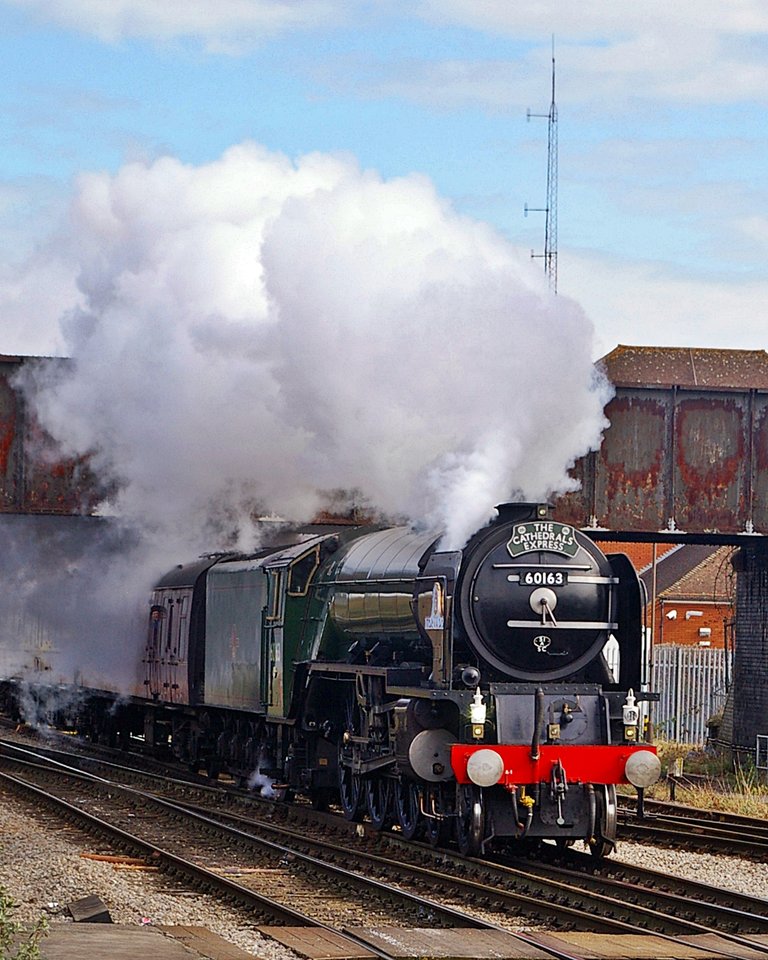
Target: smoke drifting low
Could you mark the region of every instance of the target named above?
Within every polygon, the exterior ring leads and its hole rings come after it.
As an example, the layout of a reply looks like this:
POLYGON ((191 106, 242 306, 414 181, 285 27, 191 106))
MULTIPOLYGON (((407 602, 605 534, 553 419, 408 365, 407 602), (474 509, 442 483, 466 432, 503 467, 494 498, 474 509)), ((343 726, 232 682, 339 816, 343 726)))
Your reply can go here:
POLYGON ((457 215, 420 175, 386 181, 347 158, 313 154, 295 163, 248 142, 230 149, 215 163, 193 168, 171 158, 81 177, 71 211, 68 242, 78 254, 80 302, 64 316, 63 330, 74 365, 72 375, 55 385, 36 384, 36 402, 42 421, 71 453, 93 452, 96 471, 118 481, 110 510, 163 544, 168 562, 236 540, 241 548, 253 547, 253 513, 272 512, 297 521, 311 518, 325 490, 358 487, 380 511, 443 528, 455 547, 490 516, 494 504, 517 494, 536 499, 569 486, 566 470, 574 459, 599 442, 605 396, 594 383, 590 325, 576 304, 550 295, 539 270, 491 228, 457 215))

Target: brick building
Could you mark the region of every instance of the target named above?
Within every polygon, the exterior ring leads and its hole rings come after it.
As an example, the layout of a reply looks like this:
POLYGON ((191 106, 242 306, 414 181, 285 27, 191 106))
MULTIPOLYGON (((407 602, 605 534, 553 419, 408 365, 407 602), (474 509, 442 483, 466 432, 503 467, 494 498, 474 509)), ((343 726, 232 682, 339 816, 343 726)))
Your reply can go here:
POLYGON ((601 547, 608 552, 622 552, 628 555, 645 586, 647 598, 646 621, 655 644, 680 644, 719 648, 732 645, 732 624, 735 612, 735 574, 730 560, 735 548, 693 544, 602 543, 601 547))
MULTIPOLYGON (((731 561, 734 548, 686 544, 667 552, 656 564, 655 608, 649 610, 648 620, 655 628, 653 632, 655 643, 691 644, 706 647, 723 647, 726 642, 726 631, 731 631, 735 608, 735 577, 731 561)), ((651 566, 640 573, 650 598, 653 594, 653 570, 651 566)))

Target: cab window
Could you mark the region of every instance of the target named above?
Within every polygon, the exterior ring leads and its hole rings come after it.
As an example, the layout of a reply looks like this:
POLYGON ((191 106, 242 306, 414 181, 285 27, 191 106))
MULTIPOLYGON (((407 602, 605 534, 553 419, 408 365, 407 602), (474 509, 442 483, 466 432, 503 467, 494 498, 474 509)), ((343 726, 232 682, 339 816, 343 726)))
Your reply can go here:
POLYGON ((319 547, 315 547, 312 551, 295 562, 290 568, 288 586, 288 595, 296 597, 306 595, 311 579, 319 565, 319 547))
POLYGON ((283 586, 285 573, 283 569, 268 570, 268 590, 267 621, 278 622, 282 620, 283 610, 283 586))

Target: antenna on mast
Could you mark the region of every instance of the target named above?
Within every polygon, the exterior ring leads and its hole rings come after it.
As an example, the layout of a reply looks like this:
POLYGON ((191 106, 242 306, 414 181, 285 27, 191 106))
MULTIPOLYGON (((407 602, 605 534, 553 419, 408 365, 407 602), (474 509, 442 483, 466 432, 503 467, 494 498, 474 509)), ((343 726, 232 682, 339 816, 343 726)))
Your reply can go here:
POLYGON ((552 57, 551 102, 548 114, 537 114, 527 111, 527 121, 534 117, 548 119, 547 199, 545 208, 529 208, 527 202, 525 206, 525 217, 530 212, 546 212, 544 254, 531 253, 532 258, 543 258, 545 272, 548 276, 550 289, 555 293, 557 292, 557 206, 558 172, 557 112, 555 96, 555 49, 553 35, 552 40, 552 57))

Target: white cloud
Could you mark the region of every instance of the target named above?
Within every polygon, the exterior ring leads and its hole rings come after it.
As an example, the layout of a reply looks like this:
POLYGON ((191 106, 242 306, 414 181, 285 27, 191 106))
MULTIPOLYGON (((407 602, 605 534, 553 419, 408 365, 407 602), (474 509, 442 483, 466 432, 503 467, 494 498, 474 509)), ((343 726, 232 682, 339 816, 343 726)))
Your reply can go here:
POLYGON ((392 61, 347 62, 354 69, 355 83, 372 96, 397 96, 435 107, 480 106, 489 109, 517 111, 538 102, 551 57, 551 37, 555 37, 558 74, 565 81, 559 85, 558 100, 563 105, 584 103, 607 112, 634 103, 725 104, 751 100, 764 103, 768 94, 768 66, 765 55, 765 40, 768 33, 768 7, 760 0, 736 0, 732 3, 654 0, 606 3, 602 0, 576 3, 546 2, 522 4, 501 0, 426 0, 418 10, 434 26, 456 25, 487 33, 492 38, 505 35, 524 44, 519 55, 502 58, 439 56, 439 45, 421 57, 392 61))
POLYGON ((768 279, 727 280, 698 277, 678 271, 671 265, 652 262, 629 262, 592 255, 570 253, 560 259, 559 289, 577 300, 595 325, 596 335, 595 359, 608 352, 619 343, 639 345, 709 347, 727 349, 768 349, 768 279))
POLYGON ((653 30, 662 33, 672 31, 676 34, 693 29, 731 33, 737 35, 751 35, 768 30, 768 10, 762 0, 731 0, 726 5, 718 0, 680 0, 672 5, 666 0, 644 0, 640 3, 619 0, 610 4, 600 0, 581 0, 577 3, 563 3, 558 0, 541 0, 525 4, 511 3, 507 0, 422 0, 421 7, 423 14, 435 22, 450 22, 485 30, 502 31, 517 36, 539 37, 543 35, 562 34, 564 38, 598 38, 606 34, 627 36, 653 30))
POLYGON ((56 236, 51 236, 52 224, 60 220, 68 199, 62 186, 40 177, 0 181, 0 245, 5 253, 0 265, 0 314, 3 334, 0 353, 60 356, 65 349, 59 325, 62 309, 78 301, 75 262, 56 236))
POLYGON ((183 4, 143 0, 1 0, 27 10, 39 17, 75 29, 91 32, 108 41, 132 36, 164 39, 195 36, 208 39, 213 43, 245 41, 285 30, 318 27, 353 18, 360 20, 369 16, 419 16, 432 23, 458 25, 476 30, 538 40, 555 34, 564 41, 602 41, 606 36, 629 40, 635 36, 668 37, 678 43, 688 37, 689 43, 680 45, 679 56, 684 63, 690 46, 707 36, 752 38, 768 31, 768 10, 762 0, 730 0, 726 5, 719 0, 680 0, 672 5, 666 0, 646 0, 642 2, 591 0, 569 3, 553 0, 523 4, 500 0, 423 0, 416 4, 385 0, 187 0, 183 4))
POLYGON ((72 265, 62 260, 51 250, 47 255, 33 257, 21 268, 4 265, 0 271, 0 314, 3 331, 1 353, 10 355, 62 356, 66 349, 59 325, 62 305, 77 302, 78 296, 72 265))
POLYGON ((288 30, 314 28, 342 20, 351 0, 185 0, 181 3, 152 0, 31 0, 2 0, 29 11, 41 20, 50 21, 70 29, 93 34, 108 42, 134 37, 164 41, 179 38, 199 38, 213 51, 237 52, 263 39, 288 30))
MULTIPOLYGON (((714 34, 703 34, 696 43, 655 30, 626 39, 607 36, 604 44, 596 45, 563 38, 556 48, 559 105, 584 104, 603 111, 626 110, 627 102, 705 105, 746 101, 765 102, 768 92, 768 64, 765 57, 749 50, 749 41, 733 49, 714 34)), ((503 59, 412 58, 394 62, 340 60, 345 68, 326 72, 325 81, 331 85, 345 83, 370 96, 394 96, 439 108, 474 107, 518 112, 542 100, 544 78, 548 77, 551 51, 545 42, 519 57, 503 59)))
POLYGON ((736 220, 734 226, 753 247, 756 255, 762 257, 764 262, 768 255, 768 217, 763 214, 753 214, 736 220))
POLYGON ((325 79, 331 86, 343 82, 344 71, 355 70, 347 82, 372 96, 393 95, 436 106, 480 105, 494 109, 521 109, 540 93, 540 79, 550 57, 550 37, 556 36, 559 70, 569 79, 560 92, 561 103, 600 103, 605 110, 630 99, 641 102, 728 103, 746 100, 765 101, 768 81, 764 44, 768 28, 768 8, 762 0, 715 0, 670 2, 663 0, 565 3, 555 0, 524 4, 501 0, 424 0, 419 4, 362 0, 185 0, 184 4, 143 0, 0 0, 28 11, 38 19, 94 35, 109 43, 133 37, 166 42, 181 39, 196 39, 212 52, 243 53, 273 36, 299 30, 321 30, 342 25, 383 32, 406 16, 419 17, 434 26, 460 26, 494 37, 505 36, 531 44, 528 52, 509 58, 440 56, 440 36, 416 58, 379 62, 375 43, 372 55, 358 61, 341 57, 333 68, 333 56, 326 59, 325 79))

